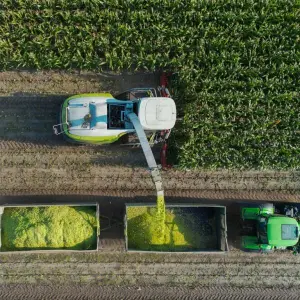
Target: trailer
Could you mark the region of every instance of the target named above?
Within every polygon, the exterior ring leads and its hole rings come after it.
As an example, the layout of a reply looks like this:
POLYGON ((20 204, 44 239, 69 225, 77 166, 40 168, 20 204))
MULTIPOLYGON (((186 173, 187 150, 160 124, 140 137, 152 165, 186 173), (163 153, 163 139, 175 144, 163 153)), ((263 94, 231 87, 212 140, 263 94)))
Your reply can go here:
POLYGON ((125 228, 125 243, 126 251, 131 252, 173 252, 220 253, 224 253, 229 251, 227 237, 226 206, 216 205, 182 204, 166 204, 166 214, 164 234, 157 233, 157 223, 155 219, 156 207, 154 204, 126 204, 125 216, 124 220, 125 228))
POLYGON ((0 251, 16 253, 21 251, 32 252, 72 251, 89 252, 99 250, 100 240, 100 220, 99 207, 97 203, 71 204, 62 204, 8 205, 0 206, 0 228, 1 232, 0 239, 0 251))
MULTIPOLYGON (((95 203, 75 204, 8 205, 0 206, 0 249, 1 253, 40 252, 92 252, 101 251, 105 243, 101 245, 100 234, 100 226, 102 231, 110 227, 106 225, 107 221, 104 216, 100 216, 99 205, 95 203), (84 226, 92 221, 85 218, 83 223, 76 223, 70 214, 63 214, 66 209, 82 216, 88 210, 94 224, 94 233, 87 235, 86 239, 82 238, 78 240, 76 226, 84 231, 84 226), (57 220, 56 214, 64 215, 57 220), (59 241, 64 241, 62 246, 59 241), (72 240, 68 243, 64 240, 72 240), (62 233, 66 235, 61 237, 62 233)), ((149 216, 157 210, 156 204, 126 204, 125 209, 124 229, 125 237, 122 242, 124 246, 123 251, 132 252, 136 251, 141 252, 200 253, 225 253, 229 251, 227 239, 226 207, 218 205, 180 204, 167 204, 165 210, 166 216, 165 221, 166 227, 164 237, 159 237, 154 231, 153 223, 149 223, 149 216), (156 241, 156 243, 148 243, 148 248, 135 246, 131 232, 134 224, 139 225, 136 237, 156 241), (147 220, 142 224, 140 220, 147 220), (143 218, 145 211, 147 216, 143 218)))

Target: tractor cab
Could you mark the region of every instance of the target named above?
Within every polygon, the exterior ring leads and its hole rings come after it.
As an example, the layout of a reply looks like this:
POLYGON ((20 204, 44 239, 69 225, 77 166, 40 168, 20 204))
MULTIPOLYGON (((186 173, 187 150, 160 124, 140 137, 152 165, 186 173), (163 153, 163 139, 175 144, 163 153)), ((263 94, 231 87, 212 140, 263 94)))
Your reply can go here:
POLYGON ((257 230, 258 242, 262 244, 268 244, 277 248, 288 247, 294 246, 298 242, 299 236, 299 229, 298 222, 294 219, 289 217, 278 215, 273 215, 269 216, 262 216, 258 218, 257 223, 257 230))
POLYGON ((296 219, 288 216, 276 214, 273 205, 262 206, 260 207, 250 207, 242 209, 242 218, 244 222, 247 233, 242 236, 242 248, 247 251, 254 252, 267 252, 276 249, 284 249, 295 246, 299 241, 299 225, 296 219))

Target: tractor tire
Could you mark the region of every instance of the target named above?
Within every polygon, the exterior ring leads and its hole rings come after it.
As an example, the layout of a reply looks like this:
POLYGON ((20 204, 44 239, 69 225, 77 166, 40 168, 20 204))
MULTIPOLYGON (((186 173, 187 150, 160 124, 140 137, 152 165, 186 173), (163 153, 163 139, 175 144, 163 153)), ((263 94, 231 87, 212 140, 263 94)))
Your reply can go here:
POLYGON ((245 252, 252 253, 262 253, 260 254, 267 253, 272 253, 275 251, 273 250, 268 250, 254 249, 256 250, 252 249, 247 249, 243 248, 242 250, 245 252))
POLYGON ((249 207, 253 207, 268 208, 272 208, 275 206, 271 203, 261 203, 263 204, 256 202, 239 202, 239 206, 242 208, 249 207))
POLYGON ((274 208, 274 205, 271 203, 267 203, 263 204, 260 204, 260 208, 263 208, 270 209, 274 208))
POLYGON ((260 250, 255 249, 254 251, 254 249, 250 249, 242 248, 243 253, 244 252, 253 253, 262 253, 262 251, 260 250))
POLYGON ((262 253, 274 253, 274 250, 263 250, 262 253))

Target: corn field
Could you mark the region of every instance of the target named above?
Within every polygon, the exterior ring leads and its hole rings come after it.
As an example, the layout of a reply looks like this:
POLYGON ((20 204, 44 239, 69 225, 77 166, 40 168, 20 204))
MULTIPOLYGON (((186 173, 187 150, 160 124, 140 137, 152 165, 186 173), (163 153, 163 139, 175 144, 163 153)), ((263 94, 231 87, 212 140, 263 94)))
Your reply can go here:
POLYGON ((128 0, 87 1, 83 0, 66 1, 60 0, 3 0, 0 4, 0 68, 4 70, 28 68, 39 69, 79 69, 99 71, 104 70, 166 70, 178 73, 172 82, 172 89, 182 121, 178 123, 171 140, 171 154, 178 165, 184 168, 201 168, 216 169, 227 168, 250 169, 300 169, 300 97, 299 93, 300 63, 299 35, 300 31, 300 1, 277 0, 267 1, 242 0, 238 1, 128 0))

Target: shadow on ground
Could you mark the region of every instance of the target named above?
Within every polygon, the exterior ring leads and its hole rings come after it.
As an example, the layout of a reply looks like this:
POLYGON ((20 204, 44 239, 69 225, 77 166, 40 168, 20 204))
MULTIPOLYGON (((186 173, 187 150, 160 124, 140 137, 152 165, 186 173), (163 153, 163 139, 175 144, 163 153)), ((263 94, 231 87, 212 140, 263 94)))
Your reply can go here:
POLYGON ((103 91, 110 92, 114 95, 128 89, 136 87, 156 87, 158 84, 159 73, 144 72, 131 74, 127 73, 114 74, 112 73, 104 73, 98 74, 86 72, 71 73, 55 72, 57 73, 45 72, 37 72, 25 71, 23 72, 9 72, 2 75, 3 84, 6 92, 10 96, 0 96, 0 149, 21 149, 39 152, 41 148, 54 148, 61 153, 64 151, 77 153, 87 151, 91 164, 102 165, 122 165, 127 164, 134 167, 145 166, 145 162, 141 149, 134 149, 114 144, 112 145, 85 145, 71 144, 64 140, 62 135, 56 136, 53 132, 53 125, 58 124, 61 105, 65 99, 72 95, 82 93, 90 93, 103 91), (53 91, 57 93, 48 94, 53 91))
POLYGON ((20 73, 12 72, 9 77, 15 75, 17 78, 11 78, 3 79, 4 86, 14 83, 13 87, 7 87, 8 96, 0 96, 0 115, 1 119, 0 130, 0 141, 10 141, 48 145, 60 145, 65 143, 60 136, 58 137, 53 134, 52 125, 59 123, 59 115, 60 107, 64 100, 70 96, 75 94, 100 92, 99 87, 84 88, 81 86, 91 82, 96 83, 103 88, 103 92, 109 91, 114 95, 122 92, 128 89, 138 87, 156 87, 158 84, 158 73, 137 73, 133 74, 127 73, 114 74, 110 73, 95 74, 91 73, 67 74, 53 74, 33 72, 20 73), (49 85, 53 86, 46 93, 43 87, 49 85), (65 83, 73 87, 71 88, 62 88, 65 83), (57 93, 50 93, 53 89, 57 93))

